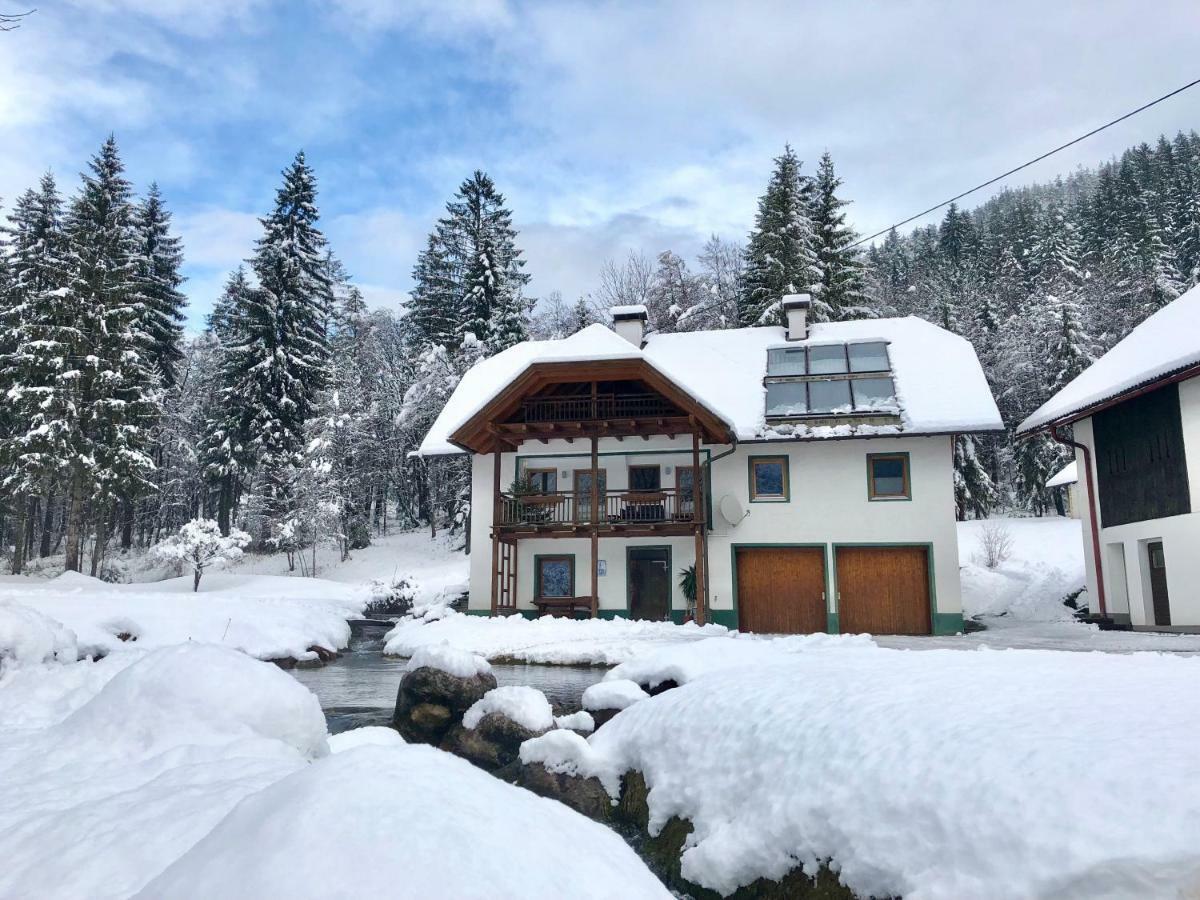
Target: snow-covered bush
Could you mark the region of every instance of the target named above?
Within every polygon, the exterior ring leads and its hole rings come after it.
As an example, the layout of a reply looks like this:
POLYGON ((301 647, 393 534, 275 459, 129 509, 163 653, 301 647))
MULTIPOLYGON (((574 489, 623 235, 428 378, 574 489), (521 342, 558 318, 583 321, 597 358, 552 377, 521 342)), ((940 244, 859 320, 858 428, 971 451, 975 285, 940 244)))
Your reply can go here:
POLYGON ((1013 536, 1006 526, 1000 522, 989 522, 980 529, 979 542, 981 553, 979 560, 987 569, 995 569, 1007 560, 1011 555, 1013 547, 1013 536))
POLYGON ((413 608, 417 592, 415 585, 409 579, 401 577, 389 583, 379 580, 372 581, 370 585, 371 598, 364 609, 364 616, 401 616, 410 612, 413 608))
POLYGON ((250 535, 236 528, 231 528, 229 536, 222 535, 216 521, 209 519, 195 519, 182 526, 177 534, 155 546, 153 553, 161 559, 189 565, 193 572, 193 590, 197 591, 205 568, 223 566, 241 557, 243 547, 250 543, 250 535))

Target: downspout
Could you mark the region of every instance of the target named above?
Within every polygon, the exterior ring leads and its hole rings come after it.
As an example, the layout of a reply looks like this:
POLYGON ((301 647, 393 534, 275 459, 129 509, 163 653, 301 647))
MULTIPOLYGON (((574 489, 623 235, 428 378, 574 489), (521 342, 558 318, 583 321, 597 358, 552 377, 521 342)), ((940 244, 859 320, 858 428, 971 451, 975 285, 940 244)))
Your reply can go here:
MULTIPOLYGON (((704 463, 705 473, 705 488, 704 497, 707 504, 713 505, 711 466, 713 462, 733 454, 738 449, 738 442, 735 434, 731 446, 728 450, 714 456, 710 456, 704 463)), ((711 570, 709 566, 709 543, 707 533, 704 542, 704 557, 703 564, 705 575, 706 597, 697 599, 697 603, 703 602, 705 606, 705 621, 708 621, 709 594, 711 593, 711 570)), ((711 532, 712 518, 705 510, 706 528, 711 532)))
POLYGON ((1099 516, 1096 502, 1090 449, 1085 445, 1063 435, 1060 431, 1060 426, 1051 426, 1050 433, 1056 442, 1073 448, 1082 454, 1089 513, 1089 519, 1095 564, 1100 617, 1107 617, 1105 586, 1101 550, 1099 516))

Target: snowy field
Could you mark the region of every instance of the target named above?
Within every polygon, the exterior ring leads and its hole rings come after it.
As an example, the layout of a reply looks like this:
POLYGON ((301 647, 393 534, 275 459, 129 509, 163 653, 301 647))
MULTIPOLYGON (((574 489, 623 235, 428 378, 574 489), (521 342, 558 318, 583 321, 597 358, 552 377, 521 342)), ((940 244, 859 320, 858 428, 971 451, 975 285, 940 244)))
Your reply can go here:
POLYGON ((670 896, 618 836, 563 806, 497 780, 457 758, 429 747, 407 746, 389 729, 366 729, 329 738, 317 699, 285 672, 226 648, 196 643, 114 655, 102 661, 21 665, 0 677, 0 778, 5 799, 0 808, 0 897, 145 898, 391 896, 417 898, 665 898, 670 896), (469 865, 447 864, 460 850, 469 847, 469 865), (570 865, 545 847, 571 847, 570 865))
POLYGON ((817 636, 762 642, 753 653, 728 651, 742 643, 716 639, 663 649, 612 670, 606 678, 652 684, 669 679, 684 686, 630 705, 588 739, 561 733, 524 744, 521 757, 561 772, 598 776, 615 795, 620 774, 634 768, 647 777, 652 834, 677 815, 696 826, 683 855, 683 877, 720 892, 832 858, 843 882, 862 896, 945 898, 1196 896, 1200 888, 1200 754, 1199 658, 1152 654, 1086 654, 1037 651, 913 653, 877 648, 864 638, 817 636))

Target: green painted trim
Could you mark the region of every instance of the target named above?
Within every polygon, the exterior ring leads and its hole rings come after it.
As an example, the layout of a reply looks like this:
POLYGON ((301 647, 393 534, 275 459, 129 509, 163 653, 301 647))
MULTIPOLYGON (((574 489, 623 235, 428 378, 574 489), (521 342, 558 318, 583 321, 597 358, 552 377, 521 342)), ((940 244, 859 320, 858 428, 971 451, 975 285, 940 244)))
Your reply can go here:
POLYGON ((839 548, 868 547, 924 547, 927 551, 928 582, 930 595, 931 634, 959 633, 962 629, 962 613, 939 613, 937 606, 937 591, 934 560, 935 550, 933 542, 910 542, 884 541, 882 542, 841 542, 833 544, 833 563, 836 591, 836 553, 839 548), (956 631, 946 632, 938 630, 939 617, 943 617, 945 622, 957 616, 958 627, 956 631))
MULTIPOLYGON (((824 570, 826 615, 828 633, 839 633, 835 630, 828 630, 831 615, 836 625, 836 613, 831 612, 830 605, 833 595, 831 587, 831 571, 829 546, 825 543, 767 542, 763 543, 730 543, 730 555, 733 609, 725 612, 729 613, 734 624, 728 627, 739 628, 740 623, 737 570, 737 549, 801 548, 822 549, 824 570)), ((718 611, 712 611, 711 616, 718 611)))
POLYGON ((475 609, 469 608, 465 611, 467 615, 485 616, 490 618, 491 614, 491 609, 475 609))
POLYGON ((832 634, 840 634, 839 615, 835 612, 827 612, 827 633, 832 634))
MULTIPOLYGON (((519 454, 515 456, 515 473, 521 473, 524 461, 542 459, 566 459, 581 458, 590 459, 591 453, 547 453, 545 454, 519 454)), ((669 455, 691 454, 691 448, 684 449, 652 450, 609 451, 598 453, 597 457, 616 456, 669 455)), ((711 531, 713 519, 712 491, 708 490, 705 495, 706 517, 706 526, 711 531)), ((701 448, 701 468, 711 473, 711 461, 712 453, 710 449, 701 448)), ((691 467, 690 461, 684 465, 691 467)))
POLYGON ((751 455, 747 457, 748 498, 750 503, 790 503, 790 454, 776 454, 751 455), (784 493, 783 498, 756 498, 754 488, 754 465, 756 461, 775 460, 783 459, 784 465, 783 469, 784 493))
POLYGON ((626 601, 625 614, 628 618, 632 618, 631 596, 631 580, 629 576, 632 550, 665 550, 667 554, 668 592, 668 619, 674 607, 673 556, 672 546, 668 545, 635 545, 625 544, 625 561, 626 601))
POLYGON ((933 635, 956 635, 964 633, 964 625, 962 613, 937 613, 934 615, 933 628, 933 635))
POLYGON ((892 452, 866 453, 867 496, 868 502, 896 502, 911 501, 913 491, 910 453, 906 451, 896 451, 892 452), (902 456, 904 460, 904 478, 908 491, 907 495, 901 496, 897 495, 876 497, 872 496, 872 485, 873 481, 872 462, 878 458, 893 458, 902 456))
POLYGON ((707 619, 709 623, 722 625, 731 630, 737 630, 738 625, 736 611, 732 610, 714 610, 710 609, 707 615, 707 619))
POLYGON ((541 585, 540 560, 544 559, 567 558, 571 559, 571 591, 570 596, 576 596, 577 555, 573 553, 560 552, 554 553, 535 554, 533 558, 534 573, 533 594, 533 600, 541 597, 540 589, 541 585))

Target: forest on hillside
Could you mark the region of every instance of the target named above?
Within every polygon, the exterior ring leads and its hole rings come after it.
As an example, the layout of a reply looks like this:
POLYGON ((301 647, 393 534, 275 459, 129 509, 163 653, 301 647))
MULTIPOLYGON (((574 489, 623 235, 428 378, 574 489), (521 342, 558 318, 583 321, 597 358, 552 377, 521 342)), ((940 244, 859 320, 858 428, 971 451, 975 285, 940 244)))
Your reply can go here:
POLYGON ((303 549, 329 539, 346 554, 386 528, 423 526, 464 533, 470 511, 465 461, 410 456, 464 372, 477 361, 528 338, 561 338, 604 318, 611 304, 645 303, 657 331, 736 327, 777 321, 783 294, 809 291, 816 321, 913 314, 929 319, 973 341, 1011 432, 1007 436, 957 439, 956 495, 960 517, 982 517, 1000 506, 1042 514, 1055 506, 1044 482, 1068 457, 1048 438, 1014 443, 1011 428, 1132 328, 1200 278, 1200 136, 1193 132, 1131 148, 1119 158, 1047 183, 1005 190, 972 211, 949 206, 940 222, 859 247, 831 156, 826 153, 809 172, 789 147, 774 162, 745 241, 714 235, 692 263, 667 248, 653 259, 640 254, 599 264, 595 292, 573 300, 531 297, 513 212, 489 176, 475 171, 461 183, 412 266, 412 300, 397 310, 370 310, 321 231, 316 175, 301 152, 286 169, 245 265, 231 273, 201 335, 184 337, 183 251, 165 200, 153 183, 139 199, 126 177, 115 140, 106 141, 67 200, 50 174, 11 204, 0 254, 0 531, 10 571, 62 555, 68 568, 118 579, 122 551, 156 544, 196 517, 248 531, 258 549, 286 552, 303 566, 303 549))

